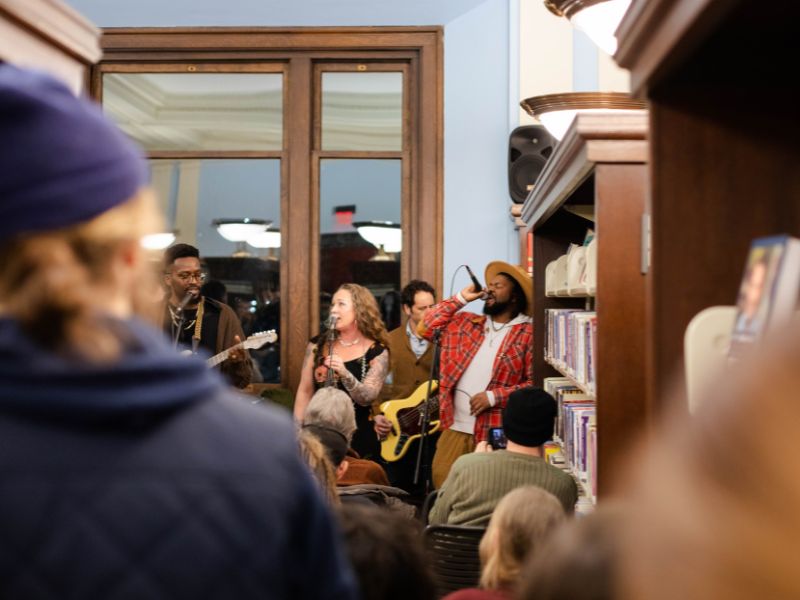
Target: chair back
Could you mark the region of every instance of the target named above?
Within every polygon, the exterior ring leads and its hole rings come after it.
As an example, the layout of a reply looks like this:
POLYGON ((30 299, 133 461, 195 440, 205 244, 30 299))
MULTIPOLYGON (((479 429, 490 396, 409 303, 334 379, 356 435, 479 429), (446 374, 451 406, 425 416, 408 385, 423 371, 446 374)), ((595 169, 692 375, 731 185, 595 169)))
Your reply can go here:
POLYGON ((424 538, 430 566, 437 586, 437 591, 440 597, 459 589, 477 587, 481 572, 481 567, 478 549, 480 541, 485 531, 485 527, 478 527, 454 525, 429 525, 424 531, 424 538))

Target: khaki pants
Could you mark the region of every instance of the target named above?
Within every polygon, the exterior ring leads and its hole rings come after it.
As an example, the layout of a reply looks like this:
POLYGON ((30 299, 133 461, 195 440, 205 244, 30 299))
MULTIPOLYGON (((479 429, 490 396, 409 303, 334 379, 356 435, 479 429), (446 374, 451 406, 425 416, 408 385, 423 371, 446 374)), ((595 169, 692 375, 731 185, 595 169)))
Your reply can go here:
POLYGON ((443 430, 437 444, 436 451, 432 463, 432 481, 435 488, 439 489, 444 482, 454 462, 462 455, 473 452, 474 448, 473 435, 448 429, 443 430))

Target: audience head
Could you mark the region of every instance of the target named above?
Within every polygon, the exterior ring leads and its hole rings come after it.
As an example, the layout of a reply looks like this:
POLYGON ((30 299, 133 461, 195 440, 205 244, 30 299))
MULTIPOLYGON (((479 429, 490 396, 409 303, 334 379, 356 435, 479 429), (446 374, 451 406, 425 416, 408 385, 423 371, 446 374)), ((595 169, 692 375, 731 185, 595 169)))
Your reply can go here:
POLYGON ((348 554, 360 584, 362 600, 432 600, 436 597, 435 586, 424 552, 421 532, 415 522, 396 512, 376 506, 360 504, 343 504, 339 512, 348 554))
POLYGON ((352 283, 345 283, 339 287, 333 297, 330 312, 338 317, 336 329, 341 331, 354 324, 360 333, 370 339, 382 343, 385 347, 388 343, 386 329, 383 322, 378 304, 373 294, 366 288, 360 285, 352 283))
POLYGON ((510 589, 516 586, 522 565, 529 556, 544 551, 545 542, 555 527, 564 521, 566 517, 563 507, 557 498, 543 489, 533 486, 524 486, 513 490, 501 499, 493 513, 479 548, 482 566, 481 586, 488 589, 510 589))
POLYGON ((506 406, 502 412, 503 426, 506 437, 510 442, 527 447, 539 447, 552 438, 557 410, 556 402, 550 394, 539 388, 529 387, 516 390, 509 395, 506 406))
POLYGON ((783 329, 780 340, 768 340, 750 361, 739 363, 730 375, 717 383, 690 418, 683 408, 648 445, 631 454, 638 458, 630 488, 631 516, 621 534, 625 544, 621 554, 626 598, 672 599, 693 600, 712 598, 731 600, 759 598, 779 599, 800 598, 800 579, 797 572, 797 557, 800 553, 800 479, 794 475, 800 470, 797 428, 800 418, 798 391, 800 387, 800 329, 794 324, 783 329))
POLYGON ((212 299, 223 304, 227 304, 227 289, 224 283, 216 279, 212 279, 204 283, 199 291, 203 297, 212 299))
POLYGON ((310 469, 324 496, 331 505, 339 506, 339 499, 336 483, 337 479, 335 469, 330 460, 328 453, 320 439, 312 432, 301 429, 298 433, 298 440, 301 456, 310 469))
POLYGON ((148 187, 148 170, 143 154, 103 114, 98 106, 72 95, 67 87, 45 74, 0 63, 0 132, 3 136, 0 157, 0 304, 30 338, 52 351, 94 360, 109 360, 118 355, 120 347, 117 335, 108 327, 107 316, 124 317, 145 311, 153 296, 155 282, 147 282, 147 256, 140 244, 141 238, 162 228, 152 191, 148 187))
POLYGON ((349 444, 357 428, 353 403, 347 393, 337 388, 330 386, 321 388, 315 392, 309 403, 303 418, 303 426, 315 425, 334 429, 344 436, 349 444))
POLYGON ((419 280, 412 280, 401 290, 401 300, 403 311, 408 318, 413 329, 415 329, 435 302, 435 291, 433 287, 425 281, 419 280))
POLYGON ((337 480, 343 476, 347 469, 347 464, 345 460, 348 449, 348 444, 346 438, 339 432, 328 427, 316 425, 304 425, 302 429, 318 438, 323 445, 327 453, 328 458, 336 471, 337 480))
POLYGON ((618 563, 617 538, 625 514, 621 506, 612 505, 602 505, 589 515, 568 521, 563 525, 548 539, 546 551, 532 555, 524 566, 516 596, 520 600, 532 599, 539 600, 614 600, 619 598, 616 583, 616 571, 618 563))

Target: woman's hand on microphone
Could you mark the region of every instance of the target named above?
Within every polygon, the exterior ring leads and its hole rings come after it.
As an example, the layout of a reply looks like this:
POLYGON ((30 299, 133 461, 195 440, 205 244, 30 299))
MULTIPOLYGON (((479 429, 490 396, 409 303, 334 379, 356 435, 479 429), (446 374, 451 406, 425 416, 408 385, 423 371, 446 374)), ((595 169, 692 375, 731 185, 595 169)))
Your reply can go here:
POLYGON ((345 374, 347 370, 342 360, 339 356, 335 355, 331 355, 326 358, 323 364, 328 367, 334 370, 334 372, 341 376, 345 374))

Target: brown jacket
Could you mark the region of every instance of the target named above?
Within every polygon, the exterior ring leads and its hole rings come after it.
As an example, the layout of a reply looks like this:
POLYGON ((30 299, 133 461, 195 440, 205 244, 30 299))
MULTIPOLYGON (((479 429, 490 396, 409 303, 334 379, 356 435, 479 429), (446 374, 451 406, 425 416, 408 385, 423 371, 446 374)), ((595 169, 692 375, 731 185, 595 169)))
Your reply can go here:
POLYGON ((421 357, 417 358, 413 351, 412 351, 405 324, 389 332, 388 336, 390 355, 389 371, 392 376, 392 384, 385 384, 380 395, 382 401, 407 398, 424 382, 428 380, 430 376, 431 363, 433 359, 433 349, 431 343, 421 357))

